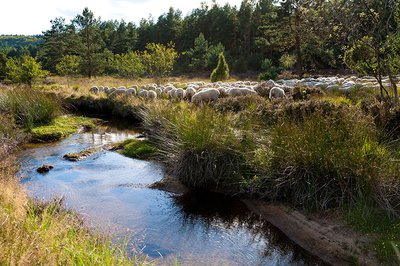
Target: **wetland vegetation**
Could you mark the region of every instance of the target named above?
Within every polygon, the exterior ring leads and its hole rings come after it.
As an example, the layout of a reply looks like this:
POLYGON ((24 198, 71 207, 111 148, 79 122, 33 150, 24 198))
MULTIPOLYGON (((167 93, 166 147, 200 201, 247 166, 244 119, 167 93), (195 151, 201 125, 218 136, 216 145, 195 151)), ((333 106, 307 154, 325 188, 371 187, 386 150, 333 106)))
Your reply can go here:
MULTIPOLYGON (((263 0, 259 1, 243 1, 240 8, 213 3, 211 7, 203 5, 184 18, 173 7, 156 21, 143 19, 138 27, 123 21, 101 21, 87 8, 67 25, 62 17, 52 21, 51 29, 32 39, 34 48, 28 49, 25 43, 30 38, 0 38, 0 70, 0 250, 0 263, 12 264, 127 265, 147 264, 146 259, 129 256, 125 244, 119 245, 85 226, 79 214, 64 209, 61 199, 44 203, 31 200, 21 188, 15 175, 17 167, 13 153, 26 142, 52 142, 61 140, 82 129, 89 130, 96 127, 100 120, 88 117, 116 118, 140 126, 146 139, 129 139, 114 144, 113 149, 130 158, 160 161, 165 167, 166 173, 197 193, 217 192, 226 195, 284 204, 305 213, 331 216, 355 231, 367 236, 367 244, 361 249, 374 255, 373 262, 391 265, 399 263, 400 227, 400 109, 397 89, 400 79, 400 7, 398 1, 281 1, 263 0), (341 74, 335 77, 317 77, 320 69, 341 74), (251 81, 240 81, 242 76, 251 81), (187 97, 193 88, 195 94, 187 97), (350 29, 342 25, 355 25, 350 29)), ((99 150, 88 150, 66 154, 74 160, 91 156, 99 150)), ((357 259, 364 254, 353 254, 352 263, 362 263, 357 259)))

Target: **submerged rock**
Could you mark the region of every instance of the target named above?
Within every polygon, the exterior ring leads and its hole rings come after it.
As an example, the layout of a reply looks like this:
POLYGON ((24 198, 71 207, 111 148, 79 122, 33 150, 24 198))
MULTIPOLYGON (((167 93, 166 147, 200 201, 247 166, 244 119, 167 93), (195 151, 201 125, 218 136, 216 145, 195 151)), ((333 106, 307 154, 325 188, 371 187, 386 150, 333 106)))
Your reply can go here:
POLYGON ((43 174, 47 173, 55 167, 51 165, 42 165, 41 167, 37 168, 37 172, 43 174))
POLYGON ((150 185, 149 188, 156 189, 177 194, 185 194, 190 191, 190 189, 184 185, 177 179, 168 175, 161 180, 150 185))
POLYGON ((64 155, 63 158, 69 161, 73 161, 74 162, 79 161, 88 157, 102 150, 102 147, 97 147, 93 148, 92 148, 75 153, 69 153, 64 155))

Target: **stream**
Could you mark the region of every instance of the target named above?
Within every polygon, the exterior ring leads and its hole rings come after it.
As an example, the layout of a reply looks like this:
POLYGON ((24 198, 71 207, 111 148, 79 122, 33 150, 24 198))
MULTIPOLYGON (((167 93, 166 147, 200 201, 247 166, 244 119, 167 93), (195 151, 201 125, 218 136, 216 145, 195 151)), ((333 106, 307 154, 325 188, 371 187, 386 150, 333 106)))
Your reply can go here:
POLYGON ((49 200, 55 197, 63 196, 66 207, 75 210, 84 217, 90 227, 112 234, 114 241, 128 241, 128 251, 132 254, 141 253, 157 265, 173 265, 176 260, 182 265, 324 265, 319 259, 312 256, 296 245, 277 229, 251 212, 238 200, 212 193, 190 193, 184 196, 148 188, 149 185, 164 178, 164 166, 158 163, 131 159, 123 156, 116 152, 102 151, 81 161, 71 162, 63 159, 64 154, 136 137, 139 132, 133 129, 121 129, 111 125, 100 126, 93 132, 77 134, 56 143, 35 145, 30 145, 19 152, 18 159, 21 166, 19 173, 23 186, 31 197, 40 200, 49 200), (37 173, 35 169, 44 164, 52 164, 55 168, 46 175, 37 173))

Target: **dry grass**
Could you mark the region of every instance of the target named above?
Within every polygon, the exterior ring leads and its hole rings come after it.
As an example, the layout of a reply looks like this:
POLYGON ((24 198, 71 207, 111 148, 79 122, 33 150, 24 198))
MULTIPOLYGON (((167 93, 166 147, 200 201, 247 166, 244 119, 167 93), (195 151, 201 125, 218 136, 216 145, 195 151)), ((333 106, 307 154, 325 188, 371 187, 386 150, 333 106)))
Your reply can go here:
MULTIPOLYGON (((69 77, 53 76, 49 78, 42 84, 38 84, 34 87, 40 88, 44 90, 49 91, 66 96, 74 95, 79 96, 87 95, 89 93, 89 89, 93 86, 102 86, 115 87, 117 88, 121 86, 129 87, 133 85, 144 85, 148 84, 155 83, 154 79, 148 78, 136 79, 118 78, 107 76, 103 76, 95 77, 91 79, 84 77, 69 77)), ((165 83, 172 83, 177 84, 198 81, 210 82, 209 78, 199 77, 189 77, 181 76, 179 77, 171 77, 166 80, 165 83)), ((232 78, 227 81, 236 81, 236 78, 232 78)))

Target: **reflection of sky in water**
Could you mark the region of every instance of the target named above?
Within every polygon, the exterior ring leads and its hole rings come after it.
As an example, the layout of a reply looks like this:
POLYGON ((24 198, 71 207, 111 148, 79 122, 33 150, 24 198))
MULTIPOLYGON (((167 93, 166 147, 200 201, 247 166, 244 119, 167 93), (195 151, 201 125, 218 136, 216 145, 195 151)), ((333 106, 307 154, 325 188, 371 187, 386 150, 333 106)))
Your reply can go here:
POLYGON ((67 207, 77 210, 93 224, 112 231, 117 239, 131 239, 131 246, 152 258, 163 258, 161 262, 172 265, 176 257, 181 265, 302 265, 316 262, 292 244, 278 231, 250 214, 240 203, 211 195, 204 196, 194 195, 190 197, 177 197, 165 192, 148 189, 147 185, 151 184, 163 177, 163 168, 159 164, 126 158, 114 152, 101 152, 80 162, 70 162, 62 159, 63 155, 70 152, 77 152, 90 147, 123 140, 135 136, 135 132, 122 133, 115 130, 103 129, 103 132, 78 134, 55 144, 40 145, 20 153, 21 167, 20 175, 26 177, 22 182, 30 195, 40 199, 49 199, 54 196, 64 195, 67 207), (38 174, 35 169, 43 164, 51 164, 55 166, 54 170, 45 175, 38 174))

